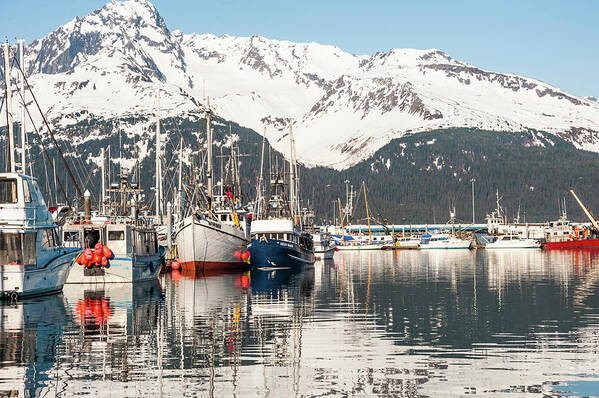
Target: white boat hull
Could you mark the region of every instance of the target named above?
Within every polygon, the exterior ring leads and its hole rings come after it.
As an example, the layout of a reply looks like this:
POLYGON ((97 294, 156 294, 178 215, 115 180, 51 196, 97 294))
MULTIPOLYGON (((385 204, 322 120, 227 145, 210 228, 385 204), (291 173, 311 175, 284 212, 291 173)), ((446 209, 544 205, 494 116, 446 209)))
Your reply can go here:
POLYGON ((162 253, 164 253, 164 249, 160 249, 158 254, 130 257, 116 257, 110 261, 109 267, 94 267, 94 269, 88 270, 83 266, 79 264, 73 263, 73 268, 70 273, 66 283, 69 284, 92 284, 115 283, 127 283, 155 279, 162 268, 162 253))
POLYGON ((382 250, 383 246, 384 245, 376 244, 359 244, 355 245, 341 245, 337 246, 340 250, 344 251, 357 250, 382 250))
POLYGON ((47 266, 39 269, 27 267, 26 268, 22 265, 4 265, 0 266, 3 277, 0 285, 2 297, 13 297, 15 293, 18 297, 41 295, 48 294, 61 291, 71 270, 71 264, 74 258, 78 254, 75 250, 60 256, 51 261, 47 266))
POLYGON ((427 244, 422 244, 420 247, 421 250, 440 249, 470 249, 471 245, 471 241, 460 241, 462 240, 452 241, 449 240, 445 241, 439 241, 431 242, 427 244))
POLYGON ((175 237, 178 256, 181 261, 184 270, 205 271, 224 271, 247 268, 246 264, 240 258, 241 253, 246 250, 247 242, 244 232, 230 225, 216 223, 203 219, 199 220, 195 217, 187 217, 183 222, 175 237))

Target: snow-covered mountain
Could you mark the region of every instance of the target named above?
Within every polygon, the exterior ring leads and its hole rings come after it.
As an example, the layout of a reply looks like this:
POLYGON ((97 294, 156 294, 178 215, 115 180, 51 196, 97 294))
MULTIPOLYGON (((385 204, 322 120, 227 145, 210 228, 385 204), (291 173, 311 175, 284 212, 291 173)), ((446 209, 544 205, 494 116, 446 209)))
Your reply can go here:
POLYGON ((247 37, 219 36, 171 31, 152 4, 144 0, 114 1, 82 18, 77 18, 26 47, 26 70, 43 107, 49 108, 48 117, 58 126, 64 127, 89 118, 111 118, 154 113, 156 88, 161 88, 162 115, 181 115, 197 109, 208 95, 217 115, 262 132, 265 123, 270 141, 279 150, 287 153, 286 126, 293 120, 298 156, 302 162, 343 169, 366 158, 392 139, 408 134, 442 128, 462 126, 501 131, 543 130, 561 137, 584 149, 599 151, 599 103, 590 98, 579 98, 537 80, 516 75, 490 72, 454 59, 439 50, 396 49, 371 56, 349 54, 333 46, 272 40, 259 36, 247 37))

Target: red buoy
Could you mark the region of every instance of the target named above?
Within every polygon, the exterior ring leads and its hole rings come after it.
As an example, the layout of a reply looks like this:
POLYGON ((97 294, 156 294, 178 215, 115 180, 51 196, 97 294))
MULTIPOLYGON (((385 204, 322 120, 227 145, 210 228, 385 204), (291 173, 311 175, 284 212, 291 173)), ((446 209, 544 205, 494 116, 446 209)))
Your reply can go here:
POLYGON ((102 251, 103 255, 108 259, 112 259, 113 257, 113 252, 107 246, 103 246, 102 251))
POLYGON ((241 253, 241 259, 245 261, 249 259, 250 255, 249 251, 245 251, 241 253))
POLYGON ((179 270, 180 266, 179 262, 175 260, 171 262, 171 269, 174 270, 179 270))
POLYGON ((105 267, 106 266, 108 265, 108 259, 106 257, 102 257, 101 260, 101 265, 105 267))

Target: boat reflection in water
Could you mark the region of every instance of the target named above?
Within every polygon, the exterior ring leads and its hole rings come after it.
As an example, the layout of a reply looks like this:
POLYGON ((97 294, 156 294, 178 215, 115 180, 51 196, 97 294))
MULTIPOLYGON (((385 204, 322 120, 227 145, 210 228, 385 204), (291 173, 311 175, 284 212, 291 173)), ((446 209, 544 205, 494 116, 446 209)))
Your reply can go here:
POLYGON ((24 302, 22 312, 37 313, 37 322, 20 315, 25 326, 2 324, 2 386, 26 395, 158 396, 461 396, 475 392, 479 395, 555 396, 557 390, 587 395, 589 383, 598 389, 599 311, 599 251, 453 251, 361 251, 337 253, 334 262, 317 262, 314 267, 297 272, 282 269, 200 277, 162 275, 161 285, 109 285, 102 289, 65 290, 68 307, 58 301, 27 309, 24 302), (53 321, 64 316, 64 327, 53 321))
POLYGON ((55 390, 56 383, 49 375, 55 367, 56 363, 55 352, 56 348, 55 344, 61 341, 64 328, 70 321, 67 313, 66 304, 63 296, 59 294, 13 303, 0 302, 1 321, 0 326, 0 396, 10 396, 19 397, 28 396, 35 397, 52 395, 55 390))

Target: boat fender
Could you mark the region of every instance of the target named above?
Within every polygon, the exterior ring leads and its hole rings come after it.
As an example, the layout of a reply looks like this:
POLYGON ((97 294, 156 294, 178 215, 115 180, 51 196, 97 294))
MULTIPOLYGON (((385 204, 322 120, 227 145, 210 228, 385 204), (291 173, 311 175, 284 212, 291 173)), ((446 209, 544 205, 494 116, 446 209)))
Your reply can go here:
POLYGON ((180 266, 179 262, 176 260, 175 260, 171 262, 171 269, 174 270, 179 270, 180 266))

